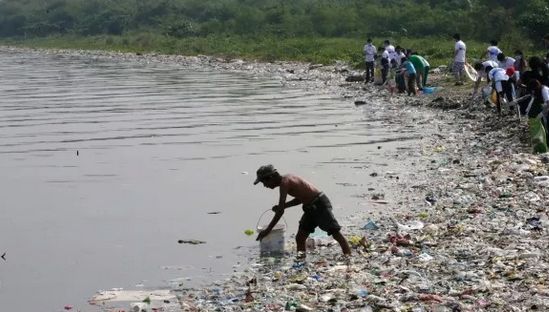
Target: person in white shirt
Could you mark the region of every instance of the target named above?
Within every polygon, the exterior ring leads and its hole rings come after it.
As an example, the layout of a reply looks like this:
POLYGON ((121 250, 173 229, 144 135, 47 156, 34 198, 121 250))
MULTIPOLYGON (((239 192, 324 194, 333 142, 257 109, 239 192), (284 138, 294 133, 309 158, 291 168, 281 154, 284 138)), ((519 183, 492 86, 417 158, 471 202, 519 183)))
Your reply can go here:
POLYGON ((389 73, 390 64, 389 60, 389 56, 388 52, 383 48, 385 47, 379 47, 378 50, 378 54, 382 55, 379 59, 379 64, 381 67, 381 76, 382 80, 381 84, 383 84, 386 82, 388 73, 389 73))
POLYGON ((457 33, 452 36, 456 41, 454 49, 454 55, 453 72, 455 76, 456 80, 456 85, 463 85, 464 83, 463 79, 465 75, 466 51, 466 46, 464 42, 460 39, 460 34, 457 33))
POLYGON ((366 83, 373 82, 374 80, 374 64, 376 56, 376 48, 372 43, 372 39, 368 38, 366 43, 363 48, 363 51, 365 59, 366 69, 366 74, 365 81, 366 83))
POLYGON ((497 61, 497 55, 503 52, 497 47, 498 43, 497 41, 493 40, 491 40, 490 43, 491 44, 487 49, 483 55, 482 54, 481 59, 485 56, 490 60, 497 61))
POLYGON ((485 69, 488 67, 494 68, 498 68, 500 64, 496 62, 491 60, 488 60, 483 62, 478 62, 474 64, 474 68, 477 72, 477 79, 475 82, 472 95, 473 99, 477 94, 483 75, 486 79, 488 85, 489 82, 488 73, 485 69))
POLYGON ((391 44, 389 40, 385 40, 384 42, 384 46, 385 50, 388 54, 389 59, 389 63, 394 59, 396 59, 396 52, 395 47, 391 44))
POLYGON ((497 94, 497 100, 496 104, 498 112, 501 116, 501 105, 505 98, 509 102, 513 100, 512 90, 509 81, 509 77, 506 73, 506 70, 502 68, 491 68, 490 66, 485 69, 488 74, 489 79, 492 83, 493 89, 495 89, 497 94))
POLYGON ((395 49, 395 58, 399 67, 402 63, 402 59, 405 58, 406 58, 406 54, 404 53, 404 49, 402 47, 398 46, 395 49))
POLYGON ((514 68, 514 67, 516 60, 516 59, 504 55, 504 53, 499 53, 497 56, 497 60, 499 63, 499 67, 502 68, 506 69, 509 68, 514 68))

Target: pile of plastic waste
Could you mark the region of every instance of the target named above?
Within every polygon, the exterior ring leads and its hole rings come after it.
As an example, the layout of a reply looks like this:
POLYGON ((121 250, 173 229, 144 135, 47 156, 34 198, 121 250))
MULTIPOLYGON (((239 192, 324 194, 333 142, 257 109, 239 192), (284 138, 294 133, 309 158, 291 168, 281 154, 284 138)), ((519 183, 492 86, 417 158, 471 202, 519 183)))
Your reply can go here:
MULTIPOLYGON (((201 290, 181 290, 180 299, 184 311, 512 311, 549 310, 549 222, 547 206, 549 202, 549 155, 531 155, 528 140, 523 136, 527 125, 511 116, 496 117, 491 109, 458 96, 449 101, 441 97, 419 100, 419 110, 436 110, 422 121, 436 130, 424 138, 417 150, 408 153, 415 158, 414 179, 402 179, 398 189, 402 194, 399 202, 390 202, 396 212, 374 218, 367 212, 352 219, 361 223, 347 228, 348 239, 355 250, 351 259, 341 259, 339 247, 327 241, 310 242, 309 246, 315 248, 303 263, 291 257, 281 260, 267 258, 225 281, 201 290), (435 105, 431 103, 459 103, 459 105, 435 105)), ((392 105, 406 105, 408 100, 417 103, 417 99, 397 99, 392 105)))

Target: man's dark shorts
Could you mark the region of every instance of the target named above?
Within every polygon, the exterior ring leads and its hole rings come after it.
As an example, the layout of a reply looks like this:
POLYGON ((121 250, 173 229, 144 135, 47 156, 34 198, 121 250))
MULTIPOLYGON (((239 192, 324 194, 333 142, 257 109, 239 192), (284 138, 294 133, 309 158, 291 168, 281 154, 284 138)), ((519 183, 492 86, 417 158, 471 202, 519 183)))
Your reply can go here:
POLYGON ((341 227, 335 218, 332 212, 332 206, 328 198, 324 193, 320 193, 310 204, 303 206, 304 213, 299 223, 299 230, 309 234, 314 232, 317 225, 322 230, 327 232, 329 236, 341 230, 341 227))

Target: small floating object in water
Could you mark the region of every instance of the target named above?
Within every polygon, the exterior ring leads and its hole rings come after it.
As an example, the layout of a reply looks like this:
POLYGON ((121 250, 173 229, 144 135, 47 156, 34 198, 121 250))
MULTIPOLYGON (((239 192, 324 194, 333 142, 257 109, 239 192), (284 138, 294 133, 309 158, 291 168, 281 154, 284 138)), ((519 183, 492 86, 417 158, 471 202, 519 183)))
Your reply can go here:
POLYGON ((367 102, 362 100, 358 100, 353 103, 357 106, 364 105, 367 104, 365 103, 367 102))
POLYGON ((248 229, 243 232, 248 236, 250 236, 254 234, 255 232, 255 231, 251 229, 248 229))
POLYGON ((203 244, 207 243, 204 241, 196 240, 192 239, 194 240, 178 240, 178 243, 181 244, 190 244, 194 245, 203 244))
POLYGON ((437 146, 434 148, 434 152, 440 153, 445 151, 446 150, 444 146, 439 146, 441 145, 437 146))
POLYGON ((207 212, 207 214, 214 215, 222 213, 219 211, 213 211, 211 212, 207 212))

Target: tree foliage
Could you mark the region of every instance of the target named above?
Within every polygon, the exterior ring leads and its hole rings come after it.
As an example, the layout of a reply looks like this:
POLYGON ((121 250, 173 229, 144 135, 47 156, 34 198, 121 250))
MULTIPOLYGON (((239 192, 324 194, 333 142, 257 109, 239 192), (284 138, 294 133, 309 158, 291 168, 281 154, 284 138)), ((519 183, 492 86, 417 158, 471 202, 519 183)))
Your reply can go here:
POLYGON ((509 37, 520 38, 523 34, 536 41, 549 30, 549 0, 516 1, 512 0, 290 0, 48 0, 0 0, 0 37, 56 35, 60 34, 91 35, 108 34, 115 35, 130 32, 140 32, 155 33, 180 38, 184 37, 234 34, 253 37, 270 35, 288 38, 297 37, 347 37, 390 36, 394 35, 415 37, 430 36, 447 36, 459 31, 464 37, 484 41, 509 37))

